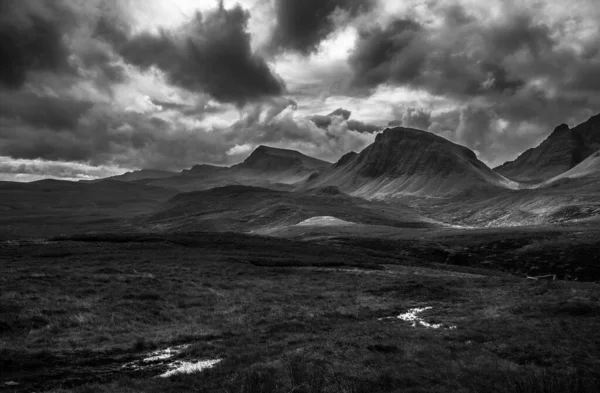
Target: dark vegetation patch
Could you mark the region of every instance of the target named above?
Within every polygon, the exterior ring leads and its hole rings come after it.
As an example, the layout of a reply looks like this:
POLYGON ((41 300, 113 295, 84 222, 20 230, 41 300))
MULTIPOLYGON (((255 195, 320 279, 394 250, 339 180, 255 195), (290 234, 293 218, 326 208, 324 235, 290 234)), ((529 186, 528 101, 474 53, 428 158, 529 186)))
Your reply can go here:
MULTIPOLYGON (((0 384, 17 380, 20 391, 91 392, 341 392, 554 392, 589 392, 598 387, 600 352, 598 284, 587 282, 539 282, 495 272, 475 263, 463 267, 444 262, 449 250, 476 250, 487 243, 500 244, 488 235, 478 239, 448 237, 397 240, 336 238, 312 243, 226 233, 197 233, 162 236, 143 234, 101 234, 64 238, 57 242, 1 245, 0 280, 0 384), (122 365, 153 350, 186 343, 191 345, 177 356, 181 359, 224 359, 213 370, 166 379, 154 378, 158 372, 122 372, 122 365), (397 319, 378 321, 380 317, 395 316, 413 307, 433 307, 420 315, 428 322, 458 327, 454 329, 425 329, 397 319), (71 252, 74 257, 38 258, 39 253, 71 252)), ((517 247, 515 252, 535 252, 540 241, 553 242, 553 238, 501 244, 517 247)))

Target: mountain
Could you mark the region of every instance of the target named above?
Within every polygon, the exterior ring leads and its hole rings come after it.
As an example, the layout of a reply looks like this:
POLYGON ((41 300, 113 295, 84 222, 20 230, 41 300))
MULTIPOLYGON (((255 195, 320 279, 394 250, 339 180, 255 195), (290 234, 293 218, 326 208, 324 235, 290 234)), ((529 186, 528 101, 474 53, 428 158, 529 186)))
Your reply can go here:
POLYGON ((189 169, 182 170, 181 174, 185 176, 197 176, 210 175, 221 171, 225 171, 229 169, 228 167, 222 167, 211 165, 203 164, 199 164, 201 165, 196 165, 189 169))
POLYGON ((159 179, 150 183, 157 186, 175 188, 181 191, 197 191, 230 185, 241 185, 283 189, 291 189, 293 184, 304 181, 312 174, 330 167, 331 163, 314 158, 293 150, 282 149, 264 146, 259 146, 242 163, 229 167, 220 167, 209 165, 198 165, 175 176, 159 179))
POLYGON ((477 158, 474 152, 463 146, 458 145, 431 133, 409 128, 398 127, 387 129, 377 136, 375 142, 358 154, 349 153, 330 168, 318 176, 313 176, 304 187, 336 186, 345 192, 358 196, 369 198, 385 198, 403 195, 433 196, 438 197, 457 194, 468 189, 493 187, 516 188, 516 184, 493 171, 477 158))
POLYGON ((233 167, 233 168, 238 169, 255 170, 267 172, 286 172, 292 170, 304 170, 313 171, 329 167, 331 163, 311 157, 305 155, 297 151, 292 150, 275 148, 262 145, 254 150, 251 154, 244 162, 233 167))
POLYGON ((149 169, 144 169, 140 170, 127 172, 121 175, 110 177, 106 179, 129 182, 142 180, 149 179, 157 179, 169 177, 176 175, 178 173, 168 171, 149 169))
POLYGON ((572 129, 568 125, 563 124, 555 128, 551 135, 538 146, 526 151, 515 160, 506 163, 496 168, 496 172, 512 180, 526 182, 541 182, 552 178, 576 166, 600 148, 600 114, 592 117, 587 121, 572 129))

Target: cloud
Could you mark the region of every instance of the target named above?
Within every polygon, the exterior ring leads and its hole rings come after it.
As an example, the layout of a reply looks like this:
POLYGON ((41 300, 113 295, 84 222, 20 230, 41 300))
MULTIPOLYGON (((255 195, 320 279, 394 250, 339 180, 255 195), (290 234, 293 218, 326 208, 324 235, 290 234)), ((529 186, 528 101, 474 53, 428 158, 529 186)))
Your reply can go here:
POLYGON ((30 71, 49 71, 54 72, 71 71, 68 46, 63 36, 64 30, 72 28, 73 16, 71 10, 60 1, 20 1, 0 0, 0 85, 12 89, 18 89, 24 84, 30 71))
POLYGON ((148 69, 153 66, 159 68, 167 75, 169 82, 188 90, 208 93, 218 101, 237 104, 241 106, 250 101, 265 97, 281 95, 285 89, 284 83, 273 72, 265 60, 252 52, 250 42, 251 37, 246 30, 250 14, 239 6, 226 10, 222 4, 216 10, 202 14, 198 12, 188 24, 175 31, 162 30, 157 34, 146 32, 134 34, 106 19, 102 20, 97 29, 97 35, 111 42, 126 61, 143 69, 148 69))
POLYGON ((504 60, 522 53, 538 58, 552 47, 553 43, 548 28, 534 25, 532 19, 526 15, 515 16, 516 21, 511 18, 488 27, 465 15, 456 17, 458 6, 454 6, 454 14, 447 14, 440 27, 434 27, 425 23, 406 18, 395 20, 385 27, 378 26, 361 30, 350 63, 354 71, 354 84, 359 87, 376 86, 387 83, 423 88, 433 93, 455 96, 470 96, 494 93, 513 92, 524 85, 524 81, 510 71, 504 60))
POLYGON ((348 119, 347 124, 348 129, 352 131, 356 131, 362 133, 373 133, 377 131, 381 131, 382 127, 377 125, 363 122, 355 120, 349 120, 348 119))
POLYGON ((226 154, 229 156, 241 155, 246 154, 254 150, 254 146, 250 144, 237 145, 236 143, 236 145, 227 151, 226 154))
POLYGON ((81 101, 65 97, 41 96, 30 93, 24 93, 8 94, 0 92, 0 118, 7 120, 12 120, 24 123, 30 126, 46 128, 54 130, 75 129, 79 120, 93 105, 91 102, 81 101))
MULTIPOLYGON (((344 154, 351 150, 361 150, 374 141, 375 135, 370 133, 365 133, 350 129, 347 121, 343 115, 333 115, 329 117, 331 121, 326 128, 318 127, 313 120, 296 114, 296 109, 294 105, 287 105, 282 99, 280 102, 272 102, 267 106, 257 106, 252 110, 248 110, 243 118, 231 127, 227 139, 239 146, 255 146, 266 144, 277 147, 285 147, 299 150, 306 154, 329 161, 335 161, 344 154)), ((335 111, 340 114, 348 111, 335 111)))
POLYGON ((375 2, 371 0, 275 0, 275 13, 276 23, 271 40, 271 49, 277 51, 290 51, 299 53, 303 55, 308 55, 317 51, 321 42, 334 32, 345 19, 351 18, 369 10, 373 7, 375 2))
POLYGON ((413 128, 421 130, 428 130, 432 123, 431 120, 431 112, 420 108, 414 108, 410 107, 405 109, 397 108, 395 109, 394 114, 399 118, 388 125, 395 126, 401 126, 409 128, 413 128))
POLYGON ((341 116, 344 120, 348 120, 349 119, 351 115, 351 111, 341 108, 339 108, 329 114, 328 116, 330 117, 337 116, 341 116))
POLYGON ((89 180, 104 177, 112 176, 123 173, 124 170, 116 167, 102 166, 93 166, 77 162, 52 161, 42 160, 15 159, 0 156, 0 180, 8 180, 33 181, 47 178, 51 178, 76 181, 79 180, 89 180))
POLYGON ((350 63, 354 71, 354 83, 359 86, 376 86, 385 82, 402 83, 409 82, 419 75, 426 58, 426 51, 421 45, 423 28, 418 23, 408 19, 399 19, 384 28, 378 26, 360 32, 356 47, 350 59, 350 63))
POLYGON ((382 126, 362 122, 354 119, 350 120, 351 115, 351 111, 342 108, 338 108, 327 115, 314 115, 307 118, 314 123, 317 127, 326 130, 328 130, 330 126, 338 120, 344 123, 346 128, 351 131, 356 131, 362 133, 371 133, 382 130, 382 126))

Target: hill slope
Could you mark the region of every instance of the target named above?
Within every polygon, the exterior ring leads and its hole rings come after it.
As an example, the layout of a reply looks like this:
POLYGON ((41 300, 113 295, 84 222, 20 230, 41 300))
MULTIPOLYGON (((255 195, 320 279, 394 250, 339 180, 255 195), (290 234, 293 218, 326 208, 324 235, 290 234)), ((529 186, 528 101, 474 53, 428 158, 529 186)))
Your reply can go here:
MULTIPOLYGON (((600 150, 598 150, 574 167, 567 171, 547 181, 549 183, 564 179, 579 179, 588 178, 589 180, 596 179, 600 176, 600 150)), ((598 186, 600 187, 600 183, 598 186)))
POLYGON ((72 182, 55 180, 44 180, 28 183, 0 182, 0 238, 42 237, 81 232, 122 228, 127 219, 152 210, 175 194, 175 190, 133 183, 110 180, 105 180, 93 183, 72 182))
POLYGON ((321 175, 312 177, 304 187, 313 187, 331 185, 339 187, 342 191, 358 196, 369 198, 384 198, 407 195, 442 197, 452 195, 474 187, 509 187, 516 188, 516 184, 495 173, 476 157, 475 153, 470 150, 431 133, 409 128, 398 127, 391 129, 387 129, 377 137, 374 143, 366 148, 359 155, 348 154, 321 175))
POLYGON ((519 156, 516 160, 506 163, 494 169, 499 173, 508 178, 516 181, 531 182, 541 182, 559 175, 574 167, 600 148, 600 113, 572 129, 564 124, 557 127, 548 138, 538 146, 528 150, 519 156))
POLYGON ((378 225, 409 228, 435 226, 431 220, 424 220, 410 208, 399 204, 388 204, 383 202, 369 201, 344 194, 332 187, 299 192, 287 192, 247 186, 228 186, 209 190, 179 194, 163 204, 153 213, 140 220, 141 225, 151 229, 166 230, 251 231, 274 229, 298 224, 314 218, 329 217, 357 224, 378 225))

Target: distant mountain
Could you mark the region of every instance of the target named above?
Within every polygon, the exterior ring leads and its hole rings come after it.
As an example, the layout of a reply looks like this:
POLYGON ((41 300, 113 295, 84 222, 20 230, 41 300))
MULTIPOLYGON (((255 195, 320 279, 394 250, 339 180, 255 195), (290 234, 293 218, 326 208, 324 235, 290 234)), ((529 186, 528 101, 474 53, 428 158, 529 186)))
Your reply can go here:
POLYGON ((552 134, 537 147, 527 150, 516 159, 495 168, 496 172, 512 180, 526 182, 542 182, 566 172, 580 163, 600 148, 600 113, 572 129, 565 124, 556 127, 552 134))
POLYGON ((297 151, 292 150, 275 148, 262 145, 255 149, 249 157, 242 163, 231 168, 238 169, 247 169, 268 172, 286 172, 292 170, 308 170, 310 171, 322 169, 329 167, 331 163, 311 157, 305 155, 297 151))
POLYGON ((156 180, 148 184, 166 187, 176 188, 181 191, 198 191, 231 185, 241 185, 263 187, 279 189, 291 189, 293 184, 304 181, 312 174, 330 167, 331 163, 308 156, 293 150, 275 148, 261 145, 254 150, 242 163, 229 167, 221 167, 209 165, 198 165, 188 170, 184 170, 178 175, 156 180))
POLYGON ((173 172, 160 170, 148 169, 144 169, 140 170, 128 172, 121 175, 109 177, 108 179, 113 180, 129 182, 142 180, 147 179, 157 179, 164 178, 176 175, 178 172, 173 172))
POLYGON ((363 150, 360 154, 350 153, 343 157, 329 169, 318 176, 313 176, 304 187, 329 186, 337 186, 343 191, 353 195, 370 198, 385 198, 403 195, 438 196, 448 196, 476 187, 503 187, 516 188, 516 184, 493 171, 477 158, 474 152, 463 146, 458 145, 431 133, 409 128, 398 127, 387 129, 376 137, 375 142, 363 150))
POLYGON ((230 167, 223 167, 211 165, 203 164, 199 164, 201 165, 196 165, 189 169, 185 169, 180 173, 185 176, 195 176, 210 175, 220 171, 227 171, 230 167))

